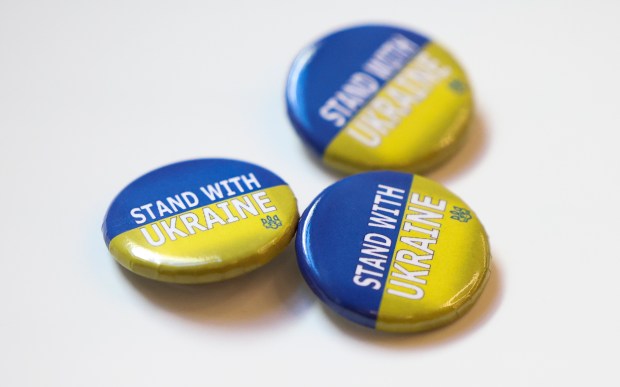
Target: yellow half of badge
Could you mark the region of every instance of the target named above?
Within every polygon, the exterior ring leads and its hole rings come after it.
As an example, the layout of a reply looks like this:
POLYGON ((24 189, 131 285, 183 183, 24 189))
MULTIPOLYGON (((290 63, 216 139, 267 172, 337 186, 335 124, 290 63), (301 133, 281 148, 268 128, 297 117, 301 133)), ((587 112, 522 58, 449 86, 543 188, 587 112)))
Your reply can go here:
POLYGON ((146 277, 168 282, 183 283, 200 283, 217 281, 237 276, 263 265, 268 262, 286 247, 294 235, 299 217, 296 200, 289 186, 281 185, 243 195, 236 196, 147 224, 140 225, 113 238, 108 248, 118 262, 131 271, 146 277))
POLYGON ((416 174, 412 184, 385 285, 376 323, 376 329, 387 331, 409 332, 422 331, 442 326, 456 319, 471 307, 480 295, 490 274, 490 252, 487 234, 475 213, 459 198, 437 183, 416 174))
POLYGON ((375 95, 336 136, 324 152, 324 162, 335 168, 352 173, 361 171, 386 169, 413 172, 425 171, 448 158, 461 146, 472 116, 473 104, 469 83, 463 70, 450 54, 434 43, 429 43, 375 95))

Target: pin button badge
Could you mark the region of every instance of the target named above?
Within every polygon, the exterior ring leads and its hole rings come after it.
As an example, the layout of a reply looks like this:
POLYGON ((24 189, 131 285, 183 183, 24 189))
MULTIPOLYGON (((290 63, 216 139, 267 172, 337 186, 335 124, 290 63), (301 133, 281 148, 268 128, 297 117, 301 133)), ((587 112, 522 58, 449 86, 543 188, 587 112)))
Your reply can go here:
POLYGON ((290 188, 282 179, 266 169, 246 162, 223 159, 198 159, 169 165, 153 171, 135 180, 119 193, 108 209, 102 228, 105 241, 112 255, 122 266, 139 275, 160 281, 180 283, 200 283, 218 281, 237 276, 264 265, 281 252, 294 236, 298 220, 296 200, 290 188))
POLYGON ((350 176, 325 189, 310 205, 302 215, 296 240, 296 248, 300 270, 311 289, 324 303, 341 315, 359 324, 385 331, 408 332, 422 331, 445 325, 456 319, 469 309, 479 297, 490 274, 490 253, 487 235, 475 212, 458 197, 439 184, 422 176, 405 173, 384 171, 366 173, 350 176))
POLYGON ((286 87, 287 113, 298 134, 328 165, 349 173, 372 170, 400 170, 410 172, 420 172, 430 169, 448 158, 462 145, 472 114, 473 105, 469 82, 462 68, 446 50, 428 38, 413 31, 385 25, 365 25, 342 30, 329 35, 303 49, 292 64, 286 87))

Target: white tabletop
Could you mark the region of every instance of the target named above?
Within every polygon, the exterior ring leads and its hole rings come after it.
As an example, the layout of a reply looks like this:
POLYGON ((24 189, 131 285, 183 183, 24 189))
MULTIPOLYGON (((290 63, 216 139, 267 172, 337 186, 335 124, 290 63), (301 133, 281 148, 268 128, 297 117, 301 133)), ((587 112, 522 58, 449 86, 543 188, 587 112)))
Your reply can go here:
POLYGON ((2 273, 0 284, 0 384, 7 386, 377 386, 618 385, 616 353, 620 344, 618 303, 620 259, 616 244, 620 236, 620 144, 620 26, 620 2, 604 1, 340 1, 239 2, 110 0, 98 1, 0 1, 0 254, 2 273), (388 335, 353 325, 322 306, 300 277, 292 248, 264 268, 229 282, 193 287, 167 285, 136 277, 116 264, 105 247, 100 228, 108 204, 123 187, 141 174, 171 162, 200 157, 228 157, 250 161, 271 169, 291 184, 302 211, 321 190, 341 177, 323 167, 295 135, 285 113, 284 82, 292 59, 303 46, 336 28, 367 22, 392 23, 418 30, 444 44, 459 59, 471 78, 478 106, 472 138, 450 162, 429 174, 466 200, 482 219, 492 241, 493 274, 479 302, 466 316, 446 328, 419 335, 388 335))

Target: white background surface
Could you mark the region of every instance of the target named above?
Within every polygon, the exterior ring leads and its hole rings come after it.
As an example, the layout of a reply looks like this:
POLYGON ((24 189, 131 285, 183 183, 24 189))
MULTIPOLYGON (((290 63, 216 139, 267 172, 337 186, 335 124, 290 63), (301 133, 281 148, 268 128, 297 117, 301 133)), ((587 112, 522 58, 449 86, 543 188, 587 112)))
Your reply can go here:
POLYGON ((533 385, 618 385, 620 258, 617 247, 620 236, 619 176, 620 3, 616 1, 310 1, 50 1, 0 1, 0 270, 0 384, 4 386, 187 386, 223 385, 330 386, 458 385, 462 386, 533 385), (492 277, 479 303, 464 318, 444 329, 418 335, 386 335, 355 326, 323 308, 299 276, 292 249, 263 269, 230 282, 198 287, 169 286, 138 278, 120 268, 108 254, 99 229, 108 204, 125 185, 144 173, 171 162, 200 157, 230 157, 248 160, 271 169, 288 181, 299 198, 300 211, 339 175, 323 169, 302 145, 286 119, 283 92, 287 70, 296 53, 309 42, 337 28, 363 22, 393 22, 430 35, 450 49, 470 74, 478 106, 478 120, 467 146, 452 161, 430 174, 466 200, 476 211, 490 234, 494 259, 492 277))

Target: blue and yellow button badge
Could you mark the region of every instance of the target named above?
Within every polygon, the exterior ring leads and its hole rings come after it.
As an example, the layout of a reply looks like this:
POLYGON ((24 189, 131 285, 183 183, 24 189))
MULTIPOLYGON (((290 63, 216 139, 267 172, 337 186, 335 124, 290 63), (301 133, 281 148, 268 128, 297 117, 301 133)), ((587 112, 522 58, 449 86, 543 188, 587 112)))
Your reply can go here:
POLYGON ((299 218, 296 199, 288 185, 280 178, 268 170, 246 162, 223 159, 199 159, 169 165, 150 172, 131 183, 114 199, 107 212, 102 229, 105 241, 111 253, 122 266, 139 275, 160 281, 180 283, 200 283, 217 281, 237 276, 263 265, 280 253, 293 238, 299 218))
POLYGON ((439 45, 412 31, 388 26, 368 25, 338 31, 305 48, 296 58, 290 71, 286 88, 287 106, 289 117, 298 133, 323 159, 326 164, 349 173, 372 170, 398 170, 412 172, 425 171, 451 156, 462 143, 472 115, 473 104, 469 83, 464 72, 454 58, 439 45))
POLYGON ((300 269, 309 286, 320 299, 342 316, 363 325, 385 331, 412 332, 427 330, 444 325, 456 319, 471 307, 480 295, 490 274, 490 252, 487 234, 475 213, 458 197, 439 184, 422 176, 405 173, 384 171, 363 173, 346 178, 325 189, 310 205, 302 216, 296 239, 296 248, 300 269))

